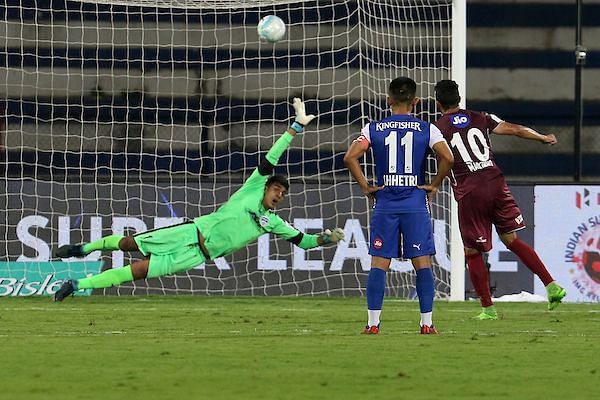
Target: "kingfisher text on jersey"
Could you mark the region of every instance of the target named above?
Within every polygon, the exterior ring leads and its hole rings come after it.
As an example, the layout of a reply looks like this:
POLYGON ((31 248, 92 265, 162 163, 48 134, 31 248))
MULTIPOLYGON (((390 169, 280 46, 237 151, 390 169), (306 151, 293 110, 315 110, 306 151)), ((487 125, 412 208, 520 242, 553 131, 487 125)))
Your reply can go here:
POLYGON ((421 122, 403 121, 387 121, 385 122, 380 122, 375 124, 377 131, 383 131, 389 129, 410 129, 414 130, 421 131, 421 122))

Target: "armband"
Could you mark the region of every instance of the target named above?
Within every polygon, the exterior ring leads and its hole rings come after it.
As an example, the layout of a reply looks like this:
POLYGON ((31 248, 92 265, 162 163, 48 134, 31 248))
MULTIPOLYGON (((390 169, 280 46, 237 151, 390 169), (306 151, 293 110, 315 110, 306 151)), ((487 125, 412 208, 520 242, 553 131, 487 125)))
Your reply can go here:
POLYGON ((303 239, 304 235, 301 231, 297 235, 289 239, 287 239, 287 241, 297 246, 299 246, 303 239))
POLYGON ((359 137, 353 140, 353 143, 359 143, 363 148, 368 149, 370 145, 370 143, 368 139, 362 134, 359 137))
POLYGON ((275 166, 265 157, 266 158, 262 159, 258 167, 259 174, 263 176, 270 175, 273 171, 275 166))

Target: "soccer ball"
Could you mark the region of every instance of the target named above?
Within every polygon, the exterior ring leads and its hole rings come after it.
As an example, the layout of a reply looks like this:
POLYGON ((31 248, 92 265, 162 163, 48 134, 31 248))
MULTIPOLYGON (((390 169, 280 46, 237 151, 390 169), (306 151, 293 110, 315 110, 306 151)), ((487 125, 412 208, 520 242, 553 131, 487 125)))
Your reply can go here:
POLYGON ((262 18, 259 23, 257 27, 258 34, 260 38, 266 41, 271 42, 276 42, 280 40, 285 36, 286 28, 285 24, 282 19, 274 15, 269 15, 262 18))

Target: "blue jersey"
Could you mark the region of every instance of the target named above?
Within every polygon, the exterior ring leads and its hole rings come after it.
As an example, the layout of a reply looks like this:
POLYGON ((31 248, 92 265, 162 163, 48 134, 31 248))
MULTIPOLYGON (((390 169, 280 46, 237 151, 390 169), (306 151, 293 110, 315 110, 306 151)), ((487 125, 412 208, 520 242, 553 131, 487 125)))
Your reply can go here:
POLYGON ((425 166, 428 150, 435 144, 445 140, 437 127, 408 114, 401 114, 388 117, 381 120, 367 124, 361 131, 361 141, 367 141, 372 149, 374 158, 378 185, 386 187, 376 193, 375 211, 387 213, 427 212, 426 191, 417 188, 417 185, 425 184, 425 166))

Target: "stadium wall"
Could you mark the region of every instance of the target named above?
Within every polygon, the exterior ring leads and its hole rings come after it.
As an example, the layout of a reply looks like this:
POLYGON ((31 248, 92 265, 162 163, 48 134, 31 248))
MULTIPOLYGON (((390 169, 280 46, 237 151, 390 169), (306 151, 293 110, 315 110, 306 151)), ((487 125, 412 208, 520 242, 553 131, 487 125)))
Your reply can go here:
MULTIPOLYGON (((535 182, 541 179, 567 182, 572 180, 574 169, 574 143, 575 105, 574 103, 576 2, 571 0, 474 0, 467 3, 467 105, 472 108, 492 112, 509 121, 530 126, 541 133, 555 133, 560 142, 551 148, 541 148, 539 144, 508 138, 493 138, 493 143, 504 172, 513 182, 517 180, 535 182)), ((600 44, 597 39, 599 34, 600 4, 599 0, 584 0, 582 18, 582 42, 587 51, 587 61, 583 71, 583 103, 584 116, 582 138, 584 180, 593 183, 600 175, 600 142, 598 138, 600 131, 600 93, 596 88, 600 66, 600 44)))

